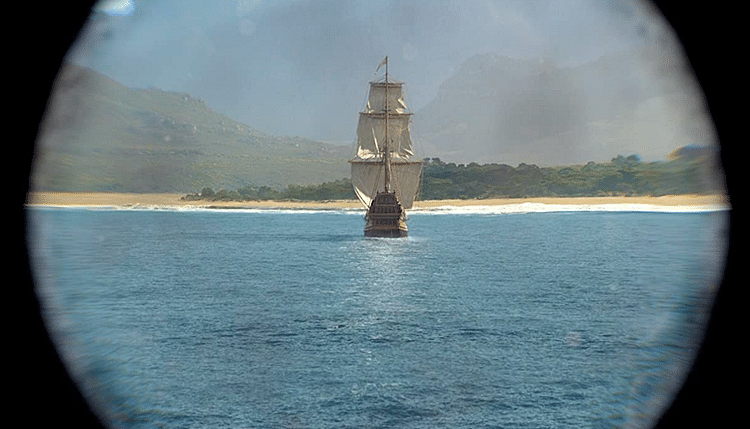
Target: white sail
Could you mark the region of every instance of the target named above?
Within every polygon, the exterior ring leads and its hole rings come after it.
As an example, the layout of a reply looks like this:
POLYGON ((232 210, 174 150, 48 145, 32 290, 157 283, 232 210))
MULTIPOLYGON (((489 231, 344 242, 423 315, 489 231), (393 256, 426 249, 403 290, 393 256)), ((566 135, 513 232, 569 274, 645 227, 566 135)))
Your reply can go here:
POLYGON ((393 177, 392 183, 398 199, 404 209, 411 209, 419 189, 422 167, 422 162, 405 164, 394 162, 390 165, 393 177))
MULTIPOLYGON (((357 132, 358 138, 356 160, 366 160, 381 157, 384 148, 385 128, 385 115, 361 112, 357 132)), ((416 161, 409 130, 410 114, 401 114, 399 115, 389 115, 388 124, 389 150, 392 160, 416 161)))
MULTIPOLYGON (((385 192, 384 173, 385 166, 380 162, 353 162, 351 166, 352 174, 352 183, 356 194, 365 206, 369 207, 378 192, 385 192)), ((401 163, 392 161, 391 166, 392 179, 391 184, 398 199, 404 209, 411 209, 418 192, 422 166, 420 162, 401 163)))
POLYGON ((377 193, 385 191, 384 184, 384 167, 381 163, 367 162, 352 162, 351 166, 352 178, 352 183, 355 193, 362 203, 368 208, 377 193))
POLYGON ((392 115, 406 113, 406 105, 403 94, 402 83, 398 82, 370 82, 370 90, 367 103, 365 110, 366 113, 384 113, 385 109, 386 93, 386 84, 387 88, 389 113, 392 115))

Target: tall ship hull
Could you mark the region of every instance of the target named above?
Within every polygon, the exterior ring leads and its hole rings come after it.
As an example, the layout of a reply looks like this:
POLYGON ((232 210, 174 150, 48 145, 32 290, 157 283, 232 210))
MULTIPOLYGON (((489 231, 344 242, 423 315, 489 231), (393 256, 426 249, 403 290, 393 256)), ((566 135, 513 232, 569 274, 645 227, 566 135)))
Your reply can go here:
POLYGON ((389 193, 383 192, 376 195, 369 208, 365 217, 366 223, 364 234, 368 237, 380 237, 391 238, 406 237, 408 234, 408 229, 406 223, 406 216, 405 212, 399 203, 395 193, 389 193))
POLYGON ((351 160, 352 182, 356 195, 367 209, 364 235, 370 237, 406 237, 408 234, 406 210, 411 208, 418 192, 422 168, 422 162, 415 154, 410 136, 409 126, 412 114, 407 111, 403 95, 403 83, 389 80, 387 56, 378 68, 385 66, 385 77, 370 83, 370 89, 365 109, 360 113, 357 135, 356 156, 351 160))

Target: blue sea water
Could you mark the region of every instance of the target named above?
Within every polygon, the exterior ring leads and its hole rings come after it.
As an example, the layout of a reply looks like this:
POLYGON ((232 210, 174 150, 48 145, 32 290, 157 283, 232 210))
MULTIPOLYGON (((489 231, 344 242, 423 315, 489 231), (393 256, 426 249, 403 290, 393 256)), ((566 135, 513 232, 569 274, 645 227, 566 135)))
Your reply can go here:
POLYGON ((115 428, 598 428, 646 426, 668 402, 690 364, 721 271, 725 248, 726 211, 680 212, 585 211, 504 213, 429 211, 411 213, 408 239, 365 239, 361 211, 135 210, 29 207, 30 244, 38 291, 45 304, 48 325, 75 375, 115 428))

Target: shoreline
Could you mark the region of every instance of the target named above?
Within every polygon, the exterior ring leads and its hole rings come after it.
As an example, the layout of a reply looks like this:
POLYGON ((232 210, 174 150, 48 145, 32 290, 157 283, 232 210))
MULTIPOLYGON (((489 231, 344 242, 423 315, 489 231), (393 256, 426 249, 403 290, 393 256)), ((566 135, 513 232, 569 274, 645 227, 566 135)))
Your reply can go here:
MULTIPOLYGON (((123 208, 152 207, 230 209, 325 209, 331 210, 348 209, 365 209, 358 200, 312 201, 233 201, 229 202, 191 201, 181 200, 183 194, 160 193, 156 194, 116 193, 34 192, 27 194, 27 206, 98 207, 119 207, 123 208)), ((670 195, 658 197, 641 196, 629 197, 625 196, 603 197, 548 197, 480 199, 460 200, 459 199, 415 201, 413 209, 426 209, 442 207, 465 207, 514 205, 527 203, 553 205, 583 205, 638 204, 669 207, 719 207, 730 208, 729 199, 724 195, 705 195, 687 194, 685 195, 670 195)))

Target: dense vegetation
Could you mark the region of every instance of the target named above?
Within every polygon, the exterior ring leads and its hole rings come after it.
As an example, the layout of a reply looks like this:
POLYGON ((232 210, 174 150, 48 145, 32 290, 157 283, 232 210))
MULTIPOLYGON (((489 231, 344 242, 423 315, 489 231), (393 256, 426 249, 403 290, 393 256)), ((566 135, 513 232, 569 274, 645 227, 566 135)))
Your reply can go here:
POLYGON ((480 165, 473 163, 466 165, 445 164, 434 158, 426 165, 421 189, 421 199, 464 199, 504 197, 512 198, 562 196, 571 197, 579 196, 640 195, 658 196, 672 194, 702 193, 721 192, 721 184, 709 178, 719 176, 711 169, 716 165, 705 157, 681 157, 668 162, 642 163, 637 155, 626 157, 618 156, 609 163, 598 163, 590 162, 581 166, 540 167, 523 163, 514 168, 504 164, 492 164, 480 165))
MULTIPOLYGON (((540 167, 523 163, 515 167, 503 164, 465 164, 444 163, 439 158, 426 159, 419 199, 425 200, 444 199, 475 199, 498 198, 601 196, 654 196, 695 193, 719 193, 723 191, 715 156, 711 151, 686 148, 677 153, 671 161, 643 163, 636 154, 626 157, 618 156, 607 163, 590 162, 584 165, 547 167, 540 167)), ((184 199, 218 201, 279 200, 334 200, 355 198, 349 178, 310 186, 289 185, 285 190, 278 190, 265 186, 255 187, 249 186, 233 191, 222 190, 215 192, 210 188, 205 188, 199 193, 187 195, 184 199)))
POLYGON ((182 199, 191 200, 229 201, 272 200, 293 200, 316 201, 356 199, 350 179, 342 179, 332 182, 326 182, 321 184, 308 186, 288 185, 283 192, 265 185, 260 187, 246 186, 237 190, 229 191, 225 189, 215 192, 211 187, 204 187, 200 193, 187 195, 182 199))

